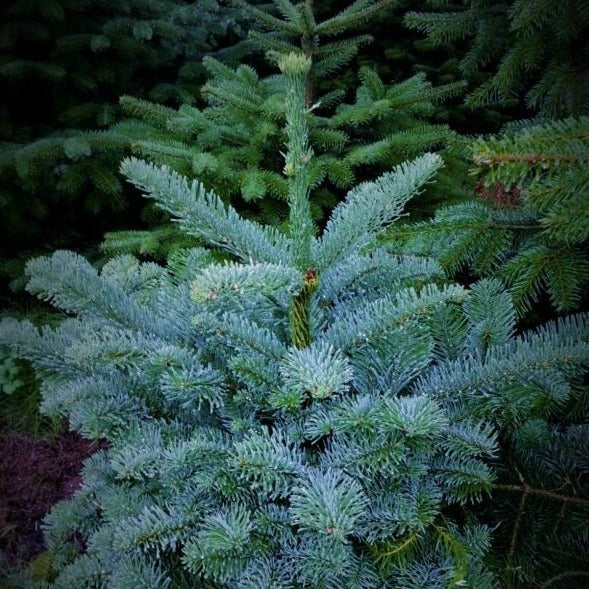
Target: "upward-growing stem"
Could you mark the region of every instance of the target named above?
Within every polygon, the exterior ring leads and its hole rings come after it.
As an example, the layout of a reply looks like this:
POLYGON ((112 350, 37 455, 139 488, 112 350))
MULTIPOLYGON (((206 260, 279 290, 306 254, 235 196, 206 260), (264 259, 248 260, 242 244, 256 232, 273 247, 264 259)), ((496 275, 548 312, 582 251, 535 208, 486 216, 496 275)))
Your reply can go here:
POLYGON ((310 58, 302 54, 291 53, 279 60, 279 66, 285 77, 287 86, 286 111, 288 143, 284 171, 289 180, 289 220, 290 234, 293 239, 294 256, 296 267, 304 273, 301 290, 293 299, 290 312, 291 334, 293 344, 298 348, 307 347, 311 342, 310 307, 310 298, 317 285, 317 275, 315 270, 310 268, 311 248, 314 227, 310 212, 309 197, 310 187, 309 183, 308 166, 312 156, 312 152, 308 145, 308 137, 306 121, 307 110, 305 101, 306 93, 306 83, 311 64, 310 58))
POLYGON ((306 55, 291 53, 280 59, 279 66, 285 77, 287 86, 286 105, 286 115, 288 140, 284 171, 289 180, 289 220, 290 234, 293 239, 295 264, 302 271, 306 271, 309 267, 311 244, 314 228, 310 212, 309 197, 310 192, 308 166, 312 156, 312 152, 308 145, 308 137, 306 121, 305 88, 307 75, 310 69, 311 61, 306 55))

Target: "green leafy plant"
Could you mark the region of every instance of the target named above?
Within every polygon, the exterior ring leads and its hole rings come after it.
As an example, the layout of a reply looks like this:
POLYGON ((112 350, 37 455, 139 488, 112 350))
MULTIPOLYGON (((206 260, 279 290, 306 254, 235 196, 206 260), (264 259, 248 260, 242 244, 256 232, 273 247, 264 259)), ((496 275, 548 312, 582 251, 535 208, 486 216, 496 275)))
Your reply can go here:
POLYGON ((0 363, 0 392, 10 396, 25 383, 19 377, 19 368, 12 354, 7 354, 2 357, 0 363))
POLYGON ((48 433, 58 430, 57 422, 42 417, 39 411, 40 393, 34 373, 29 363, 18 359, 17 355, 2 345, 0 349, 0 428, 3 433, 20 431, 39 436, 44 430, 48 433))

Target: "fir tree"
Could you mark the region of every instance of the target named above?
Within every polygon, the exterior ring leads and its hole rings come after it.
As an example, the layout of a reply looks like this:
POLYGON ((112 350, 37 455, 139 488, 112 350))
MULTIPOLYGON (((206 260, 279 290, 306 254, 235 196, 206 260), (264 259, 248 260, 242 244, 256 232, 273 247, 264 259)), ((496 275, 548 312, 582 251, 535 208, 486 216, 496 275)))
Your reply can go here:
POLYGON ((406 253, 433 255, 451 274, 467 269, 476 276, 495 276, 502 279, 509 287, 519 312, 526 313, 547 294, 552 305, 558 311, 577 310, 587 303, 584 297, 589 280, 589 263, 587 257, 587 243, 589 236, 589 179, 587 164, 589 160, 589 119, 583 117, 540 124, 522 123, 510 126, 499 136, 476 140, 472 145, 472 159, 476 167, 473 171, 480 177, 477 197, 469 202, 440 208, 431 221, 394 229, 391 234, 393 241, 406 253))
MULTIPOLYGON (((482 562, 489 549, 490 533, 473 515, 471 507, 499 485, 488 461, 492 457, 509 468, 499 451, 497 426, 507 427, 502 437, 583 397, 579 387, 589 360, 589 317, 579 315, 516 337, 514 310, 509 296, 495 280, 482 281, 469 290, 446 281, 438 264, 431 259, 389 255, 377 239, 442 165, 439 155, 425 154, 349 191, 317 238, 310 210, 313 153, 309 140, 305 91, 311 61, 299 52, 278 60, 286 80, 287 148, 284 165, 288 188, 289 222, 285 232, 241 217, 213 192, 166 167, 128 158, 121 167, 128 179, 176 219, 180 229, 209 245, 177 252, 164 267, 123 255, 111 259, 99 273, 79 255, 63 251, 30 262, 28 289, 69 314, 59 326, 38 330, 31 323, 6 320, 0 326, 0 342, 32 361, 43 382, 43 411, 67 416, 72 427, 92 438, 107 437, 110 446, 85 462, 83 486, 70 501, 59 504, 45 520, 50 576, 43 586, 189 588, 395 588, 469 586, 484 589, 498 586, 482 562), (515 390, 522 403, 512 404, 515 390)), ((563 492, 576 519, 587 506, 587 488, 563 492)), ((514 490, 542 495, 529 481, 514 490)), ((583 447, 585 426, 579 424, 577 441, 583 447)), ((539 489, 552 494, 548 477, 539 489)))
POLYGON ((460 67, 465 77, 487 73, 487 80, 473 89, 466 99, 471 106, 513 102, 516 97, 524 97, 528 108, 544 117, 553 118, 585 115, 589 106, 589 95, 587 83, 587 64, 589 60, 589 45, 586 41, 589 31, 589 7, 583 0, 511 0, 507 2, 496 0, 470 0, 454 4, 446 1, 430 0, 426 3, 432 8, 432 12, 413 11, 407 14, 405 20, 409 27, 425 32, 430 40, 438 45, 455 45, 460 56, 460 67), (466 39, 468 43, 466 51, 462 48, 466 39), (496 71, 488 72, 491 68, 496 66, 496 71))
MULTIPOLYGON (((353 103, 342 102, 351 96, 350 88, 338 88, 338 76, 332 76, 344 67, 370 39, 369 35, 331 39, 365 24, 366 19, 390 3, 370 1, 355 2, 350 8, 320 22, 315 21, 312 3, 275 2, 279 17, 244 2, 234 2, 249 14, 262 31, 250 30, 250 38, 274 60, 299 46, 311 60, 312 65, 305 83, 305 101, 309 109, 307 123, 316 154, 309 172, 314 190, 313 214, 316 219, 337 202, 345 190, 367 177, 367 172, 377 174, 426 150, 448 148, 445 153, 448 167, 454 174, 442 172, 439 192, 448 197, 464 197, 461 139, 445 124, 431 123, 437 104, 462 92, 463 84, 458 82, 434 88, 421 73, 399 83, 386 84, 372 67, 364 66, 359 71, 360 83, 353 103)), ((130 144, 135 154, 169 166, 188 177, 196 176, 224 198, 245 202, 251 218, 278 223, 286 219, 287 183, 282 173, 283 163, 277 155, 284 141, 285 99, 285 82, 282 76, 261 77, 251 66, 242 65, 234 69, 209 56, 203 61, 210 78, 201 91, 209 105, 201 109, 187 104, 176 110, 126 96, 122 98, 122 106, 131 117, 96 139, 120 145, 130 144)), ((149 247, 156 245, 150 232, 124 233, 107 236, 106 252, 157 253, 149 247)))
MULTIPOLYGON (((221 9, 215 0, 157 0, 106 1, 102 0, 9 0, 0 7, 0 88, 3 98, 0 108, 0 181, 3 187, 0 202, 0 232, 3 236, 1 258, 44 248, 79 244, 83 233, 86 242, 99 240, 106 229, 123 224, 131 195, 123 196, 121 180, 115 171, 122 157, 120 146, 97 139, 89 143, 83 130, 107 128, 120 118, 119 95, 126 93, 164 103, 179 104, 194 100, 195 90, 202 81, 201 56, 214 50, 218 40, 233 36, 237 40, 239 14, 226 8, 221 9)), ((14 275, 11 267, 3 263, 3 270, 14 275)))

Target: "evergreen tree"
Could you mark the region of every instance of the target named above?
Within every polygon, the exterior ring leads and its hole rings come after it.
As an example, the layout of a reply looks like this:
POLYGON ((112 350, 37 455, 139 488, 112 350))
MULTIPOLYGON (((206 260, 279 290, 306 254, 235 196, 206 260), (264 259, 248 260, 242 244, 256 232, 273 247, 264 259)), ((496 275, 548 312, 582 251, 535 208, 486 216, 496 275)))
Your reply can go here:
POLYGON ((512 102, 517 96, 525 97, 526 107, 544 117, 553 118, 586 115, 589 107, 589 89, 587 83, 589 56, 589 7, 584 0, 508 0, 466 0, 460 3, 435 0, 427 0, 432 12, 413 11, 406 15, 405 22, 409 27, 425 32, 434 44, 455 46, 460 56, 460 66, 465 78, 487 74, 487 80, 473 88, 467 99, 468 105, 475 106, 512 102))
MULTIPOLYGON (((453 148, 445 151, 448 167, 454 174, 442 172, 440 194, 456 198, 464 197, 461 139, 445 124, 431 123, 436 104, 463 91, 463 83, 452 83, 434 88, 421 73, 399 83, 385 84, 373 68, 365 66, 360 69, 360 83, 353 103, 341 102, 352 98, 350 88, 338 87, 338 76, 331 75, 346 65, 371 38, 367 35, 330 40, 334 36, 363 25, 367 18, 391 2, 360 1, 331 18, 316 23, 311 2, 294 5, 287 1, 273 3, 279 12, 279 17, 245 2, 234 2, 251 16, 264 31, 250 31, 250 38, 274 60, 298 47, 311 59, 312 66, 305 83, 305 99, 309 110, 307 122, 316 153, 310 172, 314 191, 313 214, 317 220, 355 183, 429 149, 453 148)), ((282 76, 261 77, 252 67, 242 65, 234 69, 209 56, 203 61, 211 76, 201 92, 209 104, 203 109, 186 104, 176 110, 126 96, 122 98, 123 107, 131 117, 96 139, 103 142, 111 136, 114 144, 131 144, 134 153, 170 167, 187 176, 196 176, 225 199, 247 203, 248 214, 259 220, 280 223, 287 218, 287 183, 282 173, 283 163, 277 155, 284 141, 285 99, 285 82, 282 76)), ((125 232, 107 236, 105 251, 157 254, 161 241, 148 231, 136 233, 125 232)), ((157 236, 170 240, 170 229, 158 230, 157 236)))
MULTIPOLYGON (((482 561, 489 549, 490 531, 475 518, 472 507, 498 485, 488 458, 510 468, 500 453, 495 425, 514 428, 543 419, 582 396, 579 386, 589 362, 589 316, 572 317, 516 337, 511 297, 494 280, 481 281, 469 291, 444 279, 440 266, 432 259, 388 255, 378 240, 387 225, 399 217, 406 202, 430 181, 442 164, 439 155, 425 154, 353 189, 334 210, 320 237, 316 236, 309 203, 314 155, 309 142, 305 88, 311 62, 305 55, 291 53, 278 60, 286 80, 287 147, 285 163, 290 217, 286 232, 244 219, 213 192, 167 168, 128 158, 121 167, 128 179, 176 219, 180 228, 209 245, 177 252, 164 267, 123 255, 111 259, 99 273, 81 257, 65 250, 30 262, 28 289, 69 314, 59 326, 39 330, 26 321, 5 320, 0 327, 0 343, 33 362, 42 381, 43 411, 68 417, 72 427, 92 438, 107 437, 110 446, 85 462, 83 486, 70 501, 59 504, 45 520, 50 575, 41 586, 74 587, 333 588, 498 587, 482 561)), ((587 487, 571 490, 566 516, 578 521, 588 502, 587 487)), ((586 451, 586 425, 578 425, 578 447, 586 451)), ((517 491, 540 494, 527 480, 517 491)), ((586 416, 586 400, 576 408, 586 416)), ((547 478, 539 487, 549 494, 547 478)))
POLYGON ((214 50, 218 40, 233 36, 237 39, 239 13, 219 6, 215 0, 129 0, 9 0, 0 6, 0 91, 3 97, 0 107, 0 231, 3 237, 1 256, 6 257, 32 250, 80 243, 82 233, 86 242, 100 239, 105 229, 123 224, 130 194, 123 197, 121 180, 114 171, 121 159, 120 150, 107 143, 96 140, 91 146, 85 138, 84 129, 106 128, 120 117, 119 97, 123 92, 173 105, 194 100, 195 90, 202 81, 201 56, 214 50))
POLYGON ((476 276, 495 276, 502 279, 509 287, 519 312, 526 313, 547 294, 552 305, 558 312, 581 309, 588 302, 584 298, 589 279, 589 262, 587 258, 587 244, 589 236, 589 118, 582 117, 541 124, 522 123, 510 126, 499 136, 476 140, 472 145, 472 159, 477 168, 473 171, 480 177, 477 197, 468 202, 441 208, 430 221, 393 229, 391 236, 394 246, 407 253, 430 255, 438 259, 445 269, 454 274, 465 269, 476 276))

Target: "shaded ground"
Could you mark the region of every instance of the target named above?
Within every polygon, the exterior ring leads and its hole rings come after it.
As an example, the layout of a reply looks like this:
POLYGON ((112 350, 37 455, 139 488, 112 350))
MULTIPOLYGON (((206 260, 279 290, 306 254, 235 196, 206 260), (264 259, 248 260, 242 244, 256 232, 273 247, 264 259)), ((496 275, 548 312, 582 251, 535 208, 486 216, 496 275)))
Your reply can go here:
POLYGON ((68 432, 51 439, 36 438, 25 434, 8 434, 0 436, 0 548, 9 562, 27 561, 43 551, 43 541, 41 529, 41 521, 53 504, 72 495, 82 483, 80 473, 83 461, 102 445, 84 439, 75 433, 68 432))

